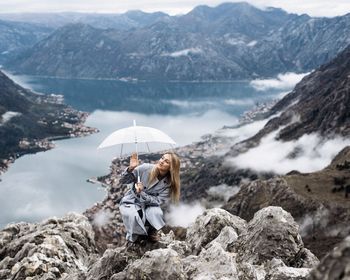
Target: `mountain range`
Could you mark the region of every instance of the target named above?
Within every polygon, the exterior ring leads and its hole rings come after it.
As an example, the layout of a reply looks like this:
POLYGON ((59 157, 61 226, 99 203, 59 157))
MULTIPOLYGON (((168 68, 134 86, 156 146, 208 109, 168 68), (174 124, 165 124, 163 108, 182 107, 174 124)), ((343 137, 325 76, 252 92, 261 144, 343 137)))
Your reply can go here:
POLYGON ((139 10, 133 10, 122 14, 84 13, 73 12, 51 13, 12 13, 8 14, 4 13, 0 13, 0 20, 21 23, 28 23, 46 27, 52 29, 56 29, 68 24, 77 23, 83 23, 99 28, 105 29, 110 28, 124 30, 150 25, 160 20, 167 20, 170 16, 162 12, 146 13, 139 10))
MULTIPOLYGON (((78 23, 71 23, 57 29, 46 38, 38 42, 32 47, 7 61, 4 66, 19 73, 48 76, 83 78, 98 78, 156 80, 226 80, 249 79, 260 77, 270 77, 282 72, 307 72, 330 60, 347 47, 350 41, 350 15, 331 18, 313 18, 306 15, 289 14, 280 9, 270 8, 262 10, 245 3, 225 3, 216 7, 198 6, 187 14, 180 16, 168 16, 164 14, 148 14, 148 20, 140 20, 145 14, 138 12, 138 19, 132 28, 113 28, 102 29, 100 25, 85 20, 78 23)), ((125 14, 129 19, 131 14, 125 14)))
POLYGON ((20 52, 27 48, 31 47, 39 41, 47 37, 54 29, 46 27, 38 24, 19 22, 6 21, 0 20, 0 63, 2 63, 7 59, 20 52))

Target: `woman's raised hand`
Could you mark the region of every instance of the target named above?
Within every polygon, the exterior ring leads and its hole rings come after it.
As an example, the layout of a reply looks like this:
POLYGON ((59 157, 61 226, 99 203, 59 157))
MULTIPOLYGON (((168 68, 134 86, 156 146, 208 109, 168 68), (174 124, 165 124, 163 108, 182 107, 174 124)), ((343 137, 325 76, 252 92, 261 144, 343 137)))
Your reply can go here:
POLYGON ((129 168, 128 166, 129 171, 132 171, 133 170, 138 166, 139 162, 138 158, 136 153, 133 153, 130 158, 129 168))

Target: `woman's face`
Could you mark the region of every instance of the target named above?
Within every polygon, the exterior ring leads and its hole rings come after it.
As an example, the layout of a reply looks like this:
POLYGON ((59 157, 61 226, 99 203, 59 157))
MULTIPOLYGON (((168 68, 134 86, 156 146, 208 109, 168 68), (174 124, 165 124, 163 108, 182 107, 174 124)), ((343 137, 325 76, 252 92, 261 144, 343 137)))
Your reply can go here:
POLYGON ((169 171, 170 170, 171 156, 170 154, 164 154, 159 160, 157 164, 157 167, 160 172, 165 173, 169 171))

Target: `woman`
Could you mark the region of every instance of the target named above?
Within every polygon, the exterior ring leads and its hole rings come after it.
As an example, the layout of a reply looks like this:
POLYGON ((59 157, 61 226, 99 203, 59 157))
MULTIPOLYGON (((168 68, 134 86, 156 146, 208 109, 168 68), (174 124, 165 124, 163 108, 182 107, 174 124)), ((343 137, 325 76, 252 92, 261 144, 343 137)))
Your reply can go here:
POLYGON ((180 161, 177 155, 172 152, 166 152, 156 164, 143 164, 138 166, 137 154, 133 154, 130 159, 129 167, 123 173, 120 182, 124 184, 133 183, 133 187, 125 194, 120 203, 120 210, 127 233, 125 238, 130 242, 135 242, 140 235, 147 235, 150 240, 155 242, 159 240, 158 232, 165 224, 163 217, 163 212, 160 207, 163 203, 168 202, 170 197, 173 202, 178 202, 180 194, 180 178, 179 174, 180 168, 180 161), (139 176, 140 183, 137 182, 139 176))

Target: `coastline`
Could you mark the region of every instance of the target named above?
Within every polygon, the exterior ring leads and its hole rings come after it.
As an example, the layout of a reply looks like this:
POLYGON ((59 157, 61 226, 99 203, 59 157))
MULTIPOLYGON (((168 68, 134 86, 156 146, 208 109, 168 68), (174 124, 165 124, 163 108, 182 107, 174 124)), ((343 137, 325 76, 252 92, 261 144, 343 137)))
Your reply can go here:
MULTIPOLYGON (((39 139, 35 138, 30 139, 26 138, 21 139, 18 144, 18 150, 7 158, 0 158, 0 176, 6 172, 16 159, 28 154, 33 154, 50 150, 55 148, 55 143, 54 145, 53 141, 87 136, 100 131, 96 128, 90 127, 84 125, 89 113, 76 110, 67 106, 64 111, 64 114, 72 116, 69 120, 75 123, 63 122, 61 123, 61 127, 68 129, 68 133, 64 133, 61 135, 55 135, 39 139)), ((62 104, 57 102, 54 104, 62 104)), ((1 183, 1 176, 0 181, 1 183)))

